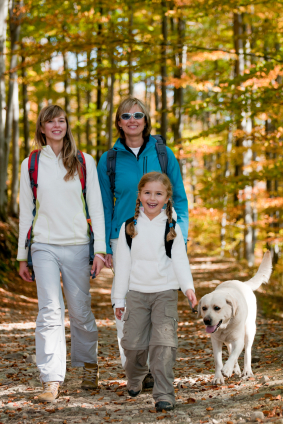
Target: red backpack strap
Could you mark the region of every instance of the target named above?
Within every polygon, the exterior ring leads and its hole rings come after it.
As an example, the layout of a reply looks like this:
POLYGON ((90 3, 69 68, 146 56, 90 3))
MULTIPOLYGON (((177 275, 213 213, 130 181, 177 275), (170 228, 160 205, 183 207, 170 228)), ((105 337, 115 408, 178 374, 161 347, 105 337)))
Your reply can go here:
POLYGON ((84 153, 78 150, 77 153, 78 159, 81 165, 81 167, 79 171, 79 175, 82 188, 82 191, 85 199, 86 193, 86 165, 84 153))
MULTIPOLYGON (((33 194, 34 200, 33 198, 34 205, 34 209, 37 197, 37 191, 38 183, 37 185, 38 177, 38 169, 39 159, 41 151, 39 150, 35 150, 30 153, 28 164, 28 168, 30 180, 31 187, 33 194)), ((35 217, 35 212, 34 215, 35 217)))

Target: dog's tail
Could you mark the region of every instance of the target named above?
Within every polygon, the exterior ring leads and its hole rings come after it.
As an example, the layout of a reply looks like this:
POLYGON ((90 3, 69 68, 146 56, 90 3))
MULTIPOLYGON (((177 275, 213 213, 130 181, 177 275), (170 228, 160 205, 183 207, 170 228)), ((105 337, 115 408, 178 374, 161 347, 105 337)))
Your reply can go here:
POLYGON ((259 268, 255 276, 245 283, 246 284, 254 291, 258 289, 263 283, 267 283, 269 279, 272 272, 272 262, 271 255, 270 251, 267 251, 264 256, 259 268))

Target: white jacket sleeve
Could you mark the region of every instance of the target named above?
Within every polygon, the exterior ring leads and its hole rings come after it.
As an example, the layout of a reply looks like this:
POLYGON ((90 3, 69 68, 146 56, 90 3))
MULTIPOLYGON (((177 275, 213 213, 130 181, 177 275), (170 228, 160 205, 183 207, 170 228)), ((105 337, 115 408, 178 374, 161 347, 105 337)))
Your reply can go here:
POLYGON ((92 227, 94 235, 94 253, 106 253, 105 232, 105 226, 103 205, 96 167, 94 160, 89 154, 85 154, 87 175, 86 180, 86 198, 88 207, 89 215, 91 219, 92 227))
POLYGON ((195 291, 194 286, 192 275, 188 258, 182 233, 180 228, 177 223, 175 228, 177 236, 174 240, 172 247, 171 255, 173 268, 179 284, 182 291, 185 294, 188 289, 195 291))
POLYGON ((18 248, 17 261, 26 261, 28 254, 28 249, 25 248, 25 243, 27 235, 32 223, 33 219, 33 211, 34 207, 33 200, 33 196, 30 184, 28 169, 28 157, 22 163, 21 168, 20 187, 19 206, 20 210, 19 221, 19 231, 18 248))
POLYGON ((125 304, 125 298, 128 291, 130 274, 131 270, 131 254, 130 249, 127 243, 125 235, 125 222, 120 229, 116 253, 115 283, 114 298, 115 303, 115 307, 123 307, 125 304))

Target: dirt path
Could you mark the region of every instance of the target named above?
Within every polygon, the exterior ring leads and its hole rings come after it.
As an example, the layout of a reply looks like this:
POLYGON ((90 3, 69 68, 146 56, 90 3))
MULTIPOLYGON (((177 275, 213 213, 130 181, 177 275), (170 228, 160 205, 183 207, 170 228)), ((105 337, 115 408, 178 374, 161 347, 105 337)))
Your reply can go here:
MULTIPOLYGON (((214 371, 213 359, 210 338, 205 332, 201 320, 191 313, 187 301, 183 295, 179 293, 179 346, 175 372, 175 379, 177 406, 174 411, 166 413, 156 413, 150 390, 133 399, 127 395, 125 376, 120 364, 116 338, 116 332, 110 303, 111 271, 105 270, 100 277, 92 282, 92 303, 99 330, 99 346, 100 388, 93 392, 87 392, 80 389, 80 370, 70 367, 70 336, 68 314, 66 314, 66 332, 68 351, 66 380, 62 388, 62 395, 53 405, 38 403, 37 398, 40 388, 35 361, 34 332, 37 309, 36 291, 34 285, 22 285, 16 278, 7 290, 0 288, 0 328, 1 332, 0 383, 0 423, 89 423, 119 422, 124 423, 215 423, 243 423, 247 421, 283 423, 282 412, 283 381, 282 364, 282 321, 264 319, 259 312, 257 334, 253 349, 253 370, 256 377, 245 380, 235 378, 225 379, 225 385, 216 387, 210 384, 214 371), (20 294, 16 295, 11 293, 11 286, 20 294)), ((231 278, 247 279, 247 275, 232 261, 217 262, 216 258, 199 258, 191 261, 198 298, 210 291, 221 281, 231 278)), ((241 356, 239 365, 243 368, 243 357, 241 356)))

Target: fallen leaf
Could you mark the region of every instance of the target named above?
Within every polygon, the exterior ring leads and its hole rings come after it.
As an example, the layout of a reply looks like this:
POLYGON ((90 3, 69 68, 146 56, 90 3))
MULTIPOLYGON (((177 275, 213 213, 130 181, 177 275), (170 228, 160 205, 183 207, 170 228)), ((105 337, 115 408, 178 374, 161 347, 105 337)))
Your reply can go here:
POLYGON ((212 411, 214 409, 211 407, 206 408, 207 411, 212 411))

